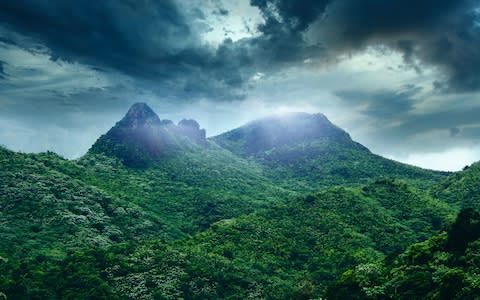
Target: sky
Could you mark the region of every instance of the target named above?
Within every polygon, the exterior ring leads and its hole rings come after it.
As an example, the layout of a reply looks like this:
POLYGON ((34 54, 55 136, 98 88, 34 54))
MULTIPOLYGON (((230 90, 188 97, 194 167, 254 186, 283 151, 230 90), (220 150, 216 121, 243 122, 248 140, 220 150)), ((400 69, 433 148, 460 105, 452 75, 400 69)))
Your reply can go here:
POLYGON ((320 112, 373 152, 393 159, 431 169, 455 171, 480 159, 480 0, 254 0, 248 1, 220 0, 113 0, 91 1, 37 0, 6 0, 0 3, 0 144, 12 149, 25 152, 54 151, 68 158, 77 158, 84 154, 97 138, 115 124, 134 102, 146 102, 164 119, 195 118, 211 137, 252 120, 267 115, 293 111, 320 112))

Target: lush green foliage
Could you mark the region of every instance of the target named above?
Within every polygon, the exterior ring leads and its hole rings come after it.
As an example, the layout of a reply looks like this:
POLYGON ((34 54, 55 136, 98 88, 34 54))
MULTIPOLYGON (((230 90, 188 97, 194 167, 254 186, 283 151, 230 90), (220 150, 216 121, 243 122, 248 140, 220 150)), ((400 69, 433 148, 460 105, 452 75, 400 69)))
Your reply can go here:
POLYGON ((232 299, 378 299, 434 299, 475 298, 479 292, 479 215, 473 210, 462 210, 454 224, 448 227, 462 206, 478 206, 480 168, 476 165, 452 175, 415 168, 374 155, 320 115, 295 114, 284 120, 275 118, 257 122, 207 141, 195 120, 184 120, 177 125, 161 120, 145 105, 138 104, 82 158, 74 161, 64 159, 53 153, 23 154, 0 148, 0 299, 232 299))
POLYGON ((361 264, 343 274, 340 279, 329 287, 328 299, 476 299, 480 299, 480 214, 472 209, 464 209, 459 214, 455 222, 447 232, 431 238, 424 242, 412 245, 391 264, 374 263, 370 264, 361 264))
POLYGON ((206 161, 209 149, 201 154, 186 152, 181 159, 146 169, 129 169, 114 159, 96 155, 88 155, 77 162, 66 161, 53 154, 24 155, 2 150, 2 165, 6 166, 1 178, 17 193, 28 193, 26 186, 49 186, 44 195, 37 189, 28 194, 12 196, 10 189, 1 202, 8 204, 11 199, 23 199, 16 209, 2 215, 2 223, 13 229, 11 235, 2 235, 2 245, 14 245, 13 240, 20 239, 15 250, 8 248, 2 250, 1 290, 12 298, 85 298, 175 299, 179 297, 195 299, 242 299, 255 298, 278 299, 306 299, 323 295, 328 283, 334 280, 345 270, 360 264, 374 264, 399 253, 411 243, 422 240, 440 230, 454 212, 447 205, 400 181, 383 179, 358 188, 330 188, 314 195, 299 197, 271 186, 251 164, 226 154, 220 148, 211 153, 212 161, 206 161), (77 224, 63 223, 48 227, 50 220, 70 215, 85 221, 77 224), (202 198, 202 192, 220 196, 230 193, 231 201, 202 203, 211 197, 202 198), (52 195, 56 198, 50 214, 36 201, 52 195), (46 214, 39 218, 43 225, 40 230, 29 227, 31 218, 37 213, 46 214), (165 242, 205 228, 213 222, 209 229, 177 242, 165 242), (219 174, 202 169, 217 166, 219 174), (233 178, 244 178, 243 183, 233 178), (36 182, 27 180, 30 175, 36 182), (68 200, 75 199, 75 206, 68 200), (76 197, 76 193, 88 199, 76 197))
POLYGON ((480 207, 480 161, 469 166, 465 167, 463 171, 456 173, 449 177, 444 179, 433 191, 433 195, 457 207, 480 207))

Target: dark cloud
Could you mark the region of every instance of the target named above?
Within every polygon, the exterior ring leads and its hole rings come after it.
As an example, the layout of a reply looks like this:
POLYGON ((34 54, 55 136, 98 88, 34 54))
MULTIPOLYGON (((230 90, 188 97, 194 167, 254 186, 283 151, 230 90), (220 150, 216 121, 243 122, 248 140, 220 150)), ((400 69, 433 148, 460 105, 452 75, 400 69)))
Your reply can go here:
MULTIPOLYGON (((418 71, 422 71, 418 63, 439 67, 449 79, 441 86, 443 90, 458 91, 471 91, 480 89, 480 76, 478 71, 480 67, 480 32, 478 7, 480 1, 472 0, 441 0, 437 1, 425 0, 410 1, 396 0, 389 1, 377 0, 334 0, 320 1, 306 0, 302 1, 288 0, 251 0, 252 5, 256 5, 262 12, 266 20, 265 24, 260 26, 260 30, 273 42, 277 40, 271 37, 283 35, 290 39, 302 35, 302 47, 296 47, 302 51, 315 45, 321 45, 329 51, 322 54, 324 59, 334 58, 341 54, 359 52, 372 45, 384 45, 403 53, 406 63, 410 64, 418 71)), ((292 55, 298 55, 298 53, 287 51, 292 55)))
POLYGON ((256 6, 260 9, 266 21, 260 28, 261 31, 266 34, 277 34, 279 25, 285 31, 291 33, 297 33, 303 31, 323 14, 327 5, 332 1, 328 0, 305 0, 301 1, 289 0, 251 0, 251 5, 256 6))
POLYGON ((480 107, 468 108, 461 107, 456 109, 448 109, 433 113, 425 114, 412 114, 401 119, 398 125, 388 129, 392 135, 393 138, 399 138, 419 134, 426 133, 438 130, 443 130, 450 133, 450 129, 453 127, 468 127, 479 123, 480 107))
MULTIPOLYGON (((227 44, 222 46, 217 50, 202 43, 199 36, 206 27, 203 13, 197 9, 182 12, 174 1, 168 0, 116 0, 67 2, 59 0, 50 1, 21 0, 13 1, 0 1, 0 24, 12 31, 28 37, 47 47, 51 53, 53 59, 59 58, 65 60, 76 61, 106 70, 118 70, 134 77, 152 81, 152 85, 159 84, 166 88, 183 92, 183 95, 196 92, 194 96, 233 96, 241 91, 239 82, 244 80, 239 70, 228 67, 233 57, 228 50, 231 46, 227 44)), ((32 46, 22 41, 13 41, 10 37, 3 40, 27 48, 32 46)))
POLYGON ((229 14, 230 12, 224 7, 223 3, 219 0, 214 0, 213 3, 215 8, 212 13, 215 15, 224 16, 230 15, 229 14))
POLYGON ((457 135, 461 137, 462 138, 473 139, 477 141, 479 141, 480 139, 480 125, 477 124, 476 126, 469 126, 464 128, 460 130, 459 131, 457 135))
POLYGON ((354 107, 361 113, 378 120, 394 122, 406 116, 412 109, 415 102, 414 98, 422 89, 418 87, 410 85, 406 85, 399 91, 394 91, 388 90, 369 92, 364 91, 346 90, 336 92, 336 95, 342 99, 349 105, 354 107))
POLYGON ((450 129, 450 137, 455 137, 459 135, 461 131, 459 128, 455 127, 451 128, 450 129))
MULTIPOLYGON (((46 1, 28 0, 0 1, 0 24, 11 31, 22 34, 47 47, 53 57, 80 62, 107 71, 111 69, 120 71, 133 77, 150 81, 151 86, 160 85, 162 90, 177 91, 179 98, 200 97, 227 99, 242 97, 250 77, 257 72, 268 74, 290 66, 302 64, 306 59, 323 64, 333 62, 342 54, 359 52, 372 45, 384 45, 403 53, 405 61, 421 73, 423 65, 432 65, 440 68, 449 79, 445 82, 438 81, 435 86, 440 90, 472 91, 480 88, 480 30, 478 13, 475 9, 478 4, 478 0, 418 0, 414 2, 398 0, 251 0, 251 5, 258 7, 265 21, 257 26, 260 35, 235 41, 225 40, 218 48, 204 44, 200 34, 210 30, 204 12, 199 9, 187 9, 174 0, 118 0, 66 2, 59 0, 46 1)), ((220 1, 214 1, 215 14, 225 16, 229 14, 220 1)), ((5 35, 1 40, 27 47, 24 40, 19 41, 5 35)))
POLYGON ((354 122, 367 122, 359 124, 353 124, 353 129, 362 127, 360 134, 367 143, 374 145, 378 149, 399 155, 414 151, 426 152, 431 151, 443 151, 449 147, 460 146, 468 146, 480 142, 480 118, 480 106, 460 105, 463 99, 459 97, 446 102, 435 105, 422 112, 414 107, 423 97, 422 89, 413 85, 408 85, 396 90, 385 90, 369 92, 362 90, 349 90, 339 91, 335 93, 340 98, 344 105, 361 114, 361 118, 357 118, 354 122))
POLYGON ((172 57, 188 47, 193 38, 187 22, 171 1, 85 1, 78 2, 74 4, 63 1, 43 1, 22 0, 18 1, 1 1, 0 6, 0 12, 2 24, 14 30, 32 37, 36 38, 52 50, 53 55, 68 58, 83 59, 96 65, 101 65, 105 64, 144 75, 151 75, 165 71, 148 68, 148 64, 156 60, 161 61, 167 64, 173 62, 172 57))

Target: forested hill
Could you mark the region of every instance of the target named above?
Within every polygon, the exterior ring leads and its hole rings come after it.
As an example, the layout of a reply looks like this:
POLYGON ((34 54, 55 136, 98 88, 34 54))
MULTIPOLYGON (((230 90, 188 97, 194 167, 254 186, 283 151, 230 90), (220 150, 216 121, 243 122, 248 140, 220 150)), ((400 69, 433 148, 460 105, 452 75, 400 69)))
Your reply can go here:
POLYGON ((267 176, 275 182, 294 189, 316 189, 337 184, 344 184, 367 183, 373 178, 388 176, 405 179, 418 186, 430 183, 448 174, 441 172, 435 172, 404 164, 373 154, 364 146, 352 140, 349 134, 333 124, 323 114, 287 113, 269 117, 251 122, 245 125, 212 138, 219 145, 235 154, 260 164, 264 169, 267 176))
POLYGON ((322 115, 295 114, 266 118, 210 139, 195 120, 183 120, 177 124, 160 118, 145 103, 134 104, 125 116, 94 144, 88 153, 78 160, 67 160, 53 153, 23 154, 0 148, 0 298, 19 299, 301 299, 334 298, 338 295, 354 295, 359 299, 411 299, 417 268, 422 269, 424 297, 434 299, 440 293, 434 283, 455 284, 455 296, 475 295, 477 286, 473 278, 480 272, 474 259, 478 254, 477 215, 479 187, 477 164, 453 174, 425 170, 389 160, 373 154, 322 115), (466 240, 458 239, 463 227, 471 233, 466 240), (416 266, 422 262, 435 266, 435 275, 425 266, 416 266), (407 270, 402 281, 395 275, 397 270, 407 270), (453 224, 459 209, 470 207, 474 210, 464 210, 453 224), (425 256, 424 260, 417 260, 417 254, 425 256))

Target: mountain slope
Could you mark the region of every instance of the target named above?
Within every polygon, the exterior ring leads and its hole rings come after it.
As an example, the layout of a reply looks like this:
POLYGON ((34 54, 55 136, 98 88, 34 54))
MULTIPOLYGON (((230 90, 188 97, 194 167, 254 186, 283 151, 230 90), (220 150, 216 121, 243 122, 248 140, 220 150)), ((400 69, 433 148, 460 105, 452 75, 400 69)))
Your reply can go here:
POLYGON ((476 208, 480 206, 480 161, 464 168, 462 171, 455 173, 441 181, 435 188, 433 191, 433 195, 438 198, 459 208, 466 207, 471 207, 476 208))
POLYGON ((292 113, 262 119, 212 138, 219 145, 240 156, 259 163, 264 166, 266 176, 285 186, 298 190, 307 189, 317 189, 328 185, 365 183, 372 179, 387 176, 406 179, 419 186, 428 185, 445 176, 446 173, 430 171, 396 162, 371 153, 367 148, 352 140, 346 132, 332 124, 323 114, 292 113))
MULTIPOLYGON (((162 222, 133 203, 123 201, 99 189, 54 169, 50 165, 60 164, 71 173, 78 171, 75 163, 67 161, 52 153, 32 154, 19 154, 0 147, 0 267, 2 271, 0 277, 0 299, 3 291, 10 299, 54 299, 55 287, 52 281, 47 285, 42 284, 43 275, 51 271, 50 267, 56 267, 77 252, 92 249, 102 249, 121 242, 134 241, 156 237, 164 230, 162 222)), ((97 281, 91 280, 91 286, 85 288, 92 288, 92 297, 100 297, 100 287, 96 286, 97 281)), ((76 282, 75 278, 71 278, 72 286, 76 282)), ((72 272, 66 271, 63 277, 72 272)))
POLYGON ((458 215, 456 220, 449 230, 424 242, 412 245, 394 261, 386 264, 382 263, 362 264, 346 272, 333 284, 328 289, 328 299, 450 299, 480 299, 480 286, 479 282, 480 266, 480 213, 472 209, 463 209, 458 215))
MULTIPOLYGON (((411 243, 419 241, 438 232, 454 213, 448 206, 399 181, 378 181, 362 188, 348 188, 336 187, 247 215, 214 223, 209 229, 184 240, 169 244, 159 241, 153 241, 113 245, 107 248, 87 251, 70 259, 40 277, 38 283, 40 287, 48 285, 48 278, 58 278, 62 285, 56 291, 61 294, 71 289, 71 283, 61 278, 65 265, 72 264, 89 272, 78 275, 85 280, 91 277, 100 278, 102 284, 108 287, 107 298, 148 299, 156 298, 161 299, 309 299, 322 297, 328 285, 344 271, 359 264, 374 264, 401 252, 411 243), (392 210, 392 202, 400 204, 392 210)), ((81 289, 76 295, 87 292, 81 289)))
MULTIPOLYGON (((218 136, 214 137, 213 140, 223 147, 242 157, 256 156, 274 148, 286 145, 299 144, 314 140, 324 140, 332 143, 336 143, 353 145, 349 135, 344 131, 334 125, 322 114, 293 113, 283 114, 284 115, 272 116, 251 122, 239 128, 234 129, 218 136)), ((368 150, 359 144, 355 144, 359 149, 368 150)))
POLYGON ((194 120, 181 120, 177 126, 167 120, 162 121, 147 104, 137 103, 132 106, 123 119, 118 122, 105 134, 99 138, 84 157, 77 161, 81 171, 73 176, 125 201, 134 203, 166 222, 171 237, 177 238, 206 228, 213 222, 225 218, 229 218, 252 212, 273 202, 284 201, 292 192, 275 186, 272 182, 263 176, 261 168, 256 164, 243 159, 205 139, 205 133, 194 120))

